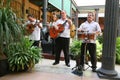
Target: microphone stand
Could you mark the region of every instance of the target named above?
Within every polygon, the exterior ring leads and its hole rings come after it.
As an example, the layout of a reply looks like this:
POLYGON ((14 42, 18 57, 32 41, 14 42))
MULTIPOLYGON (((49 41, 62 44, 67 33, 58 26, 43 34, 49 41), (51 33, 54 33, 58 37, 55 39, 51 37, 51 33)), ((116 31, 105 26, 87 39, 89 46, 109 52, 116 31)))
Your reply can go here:
POLYGON ((90 31, 83 31, 81 32, 84 33, 85 32, 85 39, 84 37, 85 42, 84 51, 84 62, 83 66, 81 65, 79 65, 75 67, 72 68, 72 70, 75 68, 76 68, 76 72, 73 72, 77 74, 83 75, 83 71, 87 70, 90 66, 91 67, 88 63, 87 61, 86 63, 86 58, 87 50, 87 46, 89 39, 89 37, 88 32, 90 31), (84 64, 85 66, 85 64, 89 66, 86 68, 85 68, 84 64))
POLYGON ((87 49, 88 39, 89 41, 88 36, 88 31, 86 35, 88 37, 86 38, 85 39, 84 53, 84 60, 83 69, 84 71, 88 69, 90 67, 91 67, 87 61, 86 58, 87 53, 87 49), (85 63, 88 67, 86 69, 85 67, 85 63))

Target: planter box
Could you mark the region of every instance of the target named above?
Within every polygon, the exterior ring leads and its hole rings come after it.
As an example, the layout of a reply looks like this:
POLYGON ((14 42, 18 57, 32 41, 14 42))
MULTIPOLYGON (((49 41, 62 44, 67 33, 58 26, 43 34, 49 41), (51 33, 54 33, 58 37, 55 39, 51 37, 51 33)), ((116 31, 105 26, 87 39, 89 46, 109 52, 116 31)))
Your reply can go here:
POLYGON ((7 59, 2 59, 4 60, 0 60, 0 76, 3 76, 9 72, 9 68, 8 61, 7 59))

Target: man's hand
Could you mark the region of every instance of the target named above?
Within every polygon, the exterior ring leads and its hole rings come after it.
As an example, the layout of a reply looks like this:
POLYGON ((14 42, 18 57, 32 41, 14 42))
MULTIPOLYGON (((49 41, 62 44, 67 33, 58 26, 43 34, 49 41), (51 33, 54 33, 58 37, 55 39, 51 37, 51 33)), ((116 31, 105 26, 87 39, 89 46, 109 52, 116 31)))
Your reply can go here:
POLYGON ((69 19, 67 21, 70 26, 72 26, 72 21, 73 20, 69 19))
POLYGON ((78 32, 84 32, 84 30, 82 30, 78 29, 78 32))

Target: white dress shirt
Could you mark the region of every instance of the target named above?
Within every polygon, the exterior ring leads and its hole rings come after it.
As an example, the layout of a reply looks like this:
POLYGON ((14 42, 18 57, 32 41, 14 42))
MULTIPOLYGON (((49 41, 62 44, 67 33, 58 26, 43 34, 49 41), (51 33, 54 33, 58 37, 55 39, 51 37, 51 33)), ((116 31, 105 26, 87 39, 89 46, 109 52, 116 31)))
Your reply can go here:
POLYGON ((96 22, 92 21, 90 24, 87 20, 86 22, 82 23, 78 29, 79 30, 85 31, 83 32, 86 34, 93 34, 94 32, 95 35, 94 39, 84 40, 86 39, 81 40, 83 41, 83 43, 87 41, 87 42, 92 43, 96 43, 96 39, 97 35, 95 33, 97 32, 101 32, 101 30, 100 25, 96 22))
MULTIPOLYGON (((64 27, 64 31, 62 33, 61 32, 59 36, 62 37, 66 38, 70 38, 70 28, 68 22, 67 22, 64 27)), ((56 21, 56 25, 61 24, 62 24, 67 20, 64 20, 60 19, 56 21)))
MULTIPOLYGON (((29 34, 29 39, 32 40, 36 41, 40 40, 40 35, 41 31, 39 27, 36 25, 33 32, 32 32, 30 36, 29 34)), ((40 21, 38 19, 36 22, 36 20, 32 22, 29 21, 26 23, 31 24, 37 24, 35 23, 40 21)), ((43 26, 41 25, 43 24, 39 23, 40 26, 43 26)))

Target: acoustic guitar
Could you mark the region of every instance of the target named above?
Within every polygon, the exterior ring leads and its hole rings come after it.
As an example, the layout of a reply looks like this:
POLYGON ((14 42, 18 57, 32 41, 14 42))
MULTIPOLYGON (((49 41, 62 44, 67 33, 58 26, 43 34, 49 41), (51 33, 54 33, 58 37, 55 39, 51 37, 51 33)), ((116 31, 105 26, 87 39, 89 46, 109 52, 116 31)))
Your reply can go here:
POLYGON ((57 27, 58 25, 58 30, 55 29, 54 26, 50 27, 49 32, 50 37, 54 39, 58 37, 60 34, 61 33, 64 31, 64 27, 67 22, 67 20, 62 24, 58 24, 57 27))
POLYGON ((37 19, 35 23, 36 24, 32 24, 32 23, 26 25, 26 31, 27 35, 33 34, 32 33, 34 30, 37 24, 38 26, 39 22, 37 22, 37 19))
POLYGON ((54 28, 54 26, 52 26, 51 28, 50 26, 49 33, 50 37, 54 39, 58 37, 59 33, 59 31, 54 28))
POLYGON ((26 29, 26 31, 28 35, 32 34, 33 30, 34 32, 35 25, 31 24, 27 24, 26 29))

